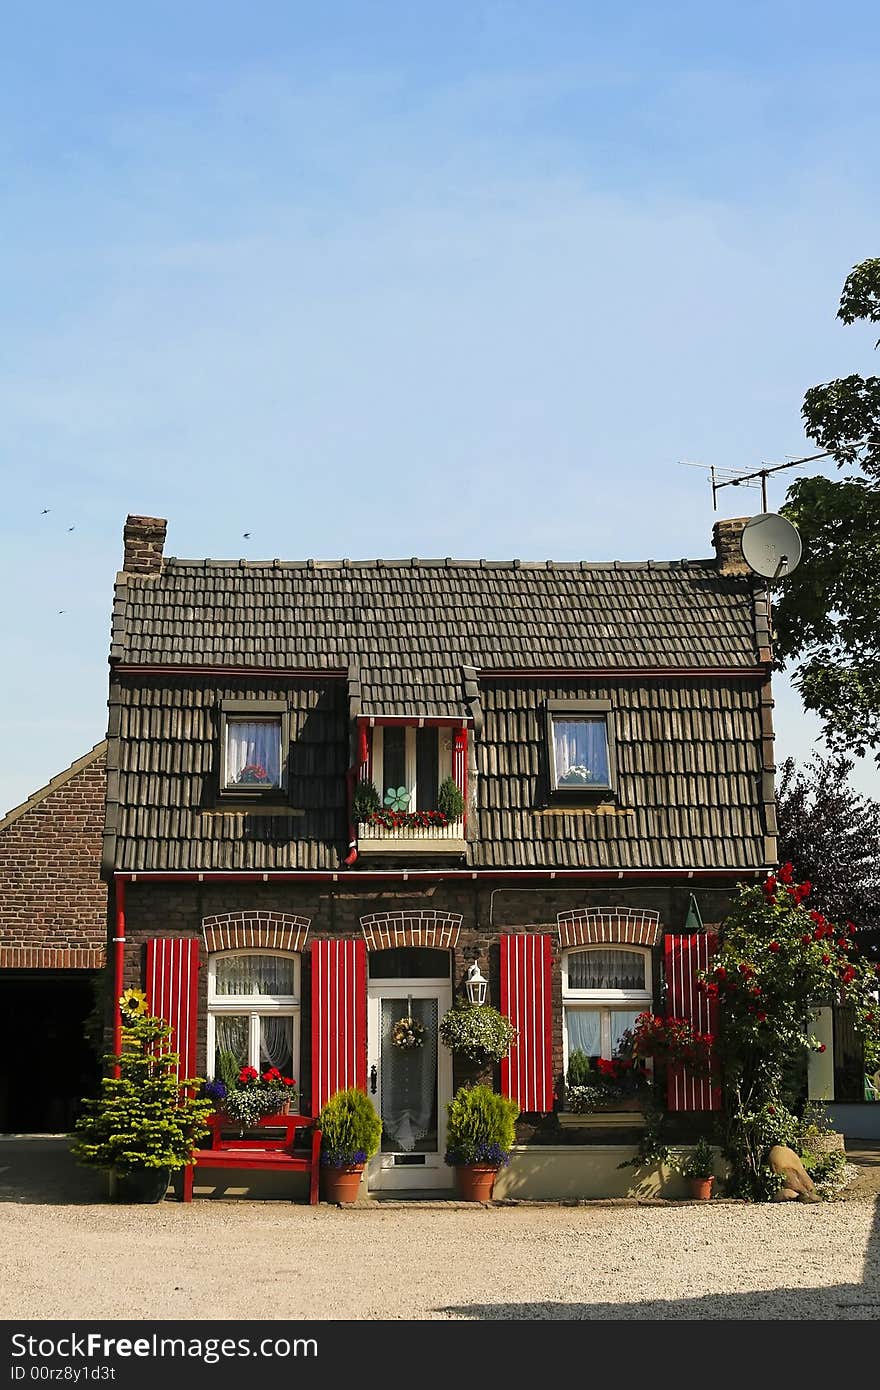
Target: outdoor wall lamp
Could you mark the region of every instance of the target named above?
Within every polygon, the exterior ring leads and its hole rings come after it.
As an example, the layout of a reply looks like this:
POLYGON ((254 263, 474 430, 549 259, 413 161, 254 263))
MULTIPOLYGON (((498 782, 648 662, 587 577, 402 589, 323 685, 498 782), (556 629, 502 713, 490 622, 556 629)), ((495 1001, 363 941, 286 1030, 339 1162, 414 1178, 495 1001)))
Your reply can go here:
POLYGON ((488 982, 481 972, 476 960, 468 969, 465 984, 465 989, 469 1003, 476 1005, 483 1005, 486 1000, 488 982))

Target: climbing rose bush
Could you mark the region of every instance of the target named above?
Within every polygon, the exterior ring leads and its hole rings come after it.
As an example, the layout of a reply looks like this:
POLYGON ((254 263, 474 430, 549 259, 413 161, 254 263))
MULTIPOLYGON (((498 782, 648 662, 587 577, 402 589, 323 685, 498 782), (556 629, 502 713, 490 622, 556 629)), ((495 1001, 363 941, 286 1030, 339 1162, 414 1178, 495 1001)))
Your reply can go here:
POLYGON ((816 1006, 842 1002, 853 1007, 856 1029, 863 1039, 868 1071, 880 1066, 880 1010, 877 999, 880 969, 861 957, 853 923, 837 926, 809 906, 810 882, 796 883, 793 866, 788 862, 761 884, 742 887, 722 930, 718 950, 710 969, 701 973, 701 989, 719 1004, 719 1032, 714 1053, 720 1065, 728 1129, 727 1146, 736 1184, 743 1195, 765 1197, 772 1191, 765 1162, 773 1126, 755 1125, 754 1117, 786 1114, 785 1099, 792 1099, 786 1085, 808 1052, 825 1050, 810 1031, 811 1015, 816 1006))

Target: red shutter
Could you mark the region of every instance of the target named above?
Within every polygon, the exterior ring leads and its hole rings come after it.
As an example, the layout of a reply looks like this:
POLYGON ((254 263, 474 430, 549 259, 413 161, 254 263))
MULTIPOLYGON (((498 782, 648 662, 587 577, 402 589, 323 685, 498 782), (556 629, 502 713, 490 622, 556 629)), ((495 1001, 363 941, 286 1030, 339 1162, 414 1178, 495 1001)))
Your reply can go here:
MULTIPOLYGON (((666 935, 664 943, 667 996, 667 1016, 689 1019, 696 1031, 717 1033, 717 1002, 708 998, 705 993, 697 988, 697 970, 707 970, 715 951, 716 937, 707 933, 695 933, 687 935, 666 935)), ((669 1111, 694 1111, 717 1110, 721 1108, 720 1088, 712 1082, 711 1077, 693 1077, 683 1065, 668 1068, 667 1101, 669 1111)))
POLYGON ((199 942, 197 938, 149 938, 146 950, 146 991, 150 1012, 166 1020, 173 1027, 169 1045, 181 1056, 177 1073, 179 1079, 194 1076, 196 1068, 196 1047, 198 1004, 199 942))
POLYGON ((363 780, 371 780, 372 775, 370 739, 366 725, 360 724, 358 731, 358 744, 359 778, 363 780))
POLYGON ((314 1115, 335 1092, 353 1087, 366 1090, 366 1059, 367 1047, 366 1024, 366 946, 364 940, 319 940, 312 943, 311 952, 312 986, 312 1106, 314 1115))
POLYGON ((550 934, 518 934, 502 935, 500 940, 501 1010, 518 1030, 518 1039, 501 1063, 501 1089, 503 1094, 515 1099, 523 1112, 548 1112, 553 1110, 551 940, 550 934))
POLYGON ((464 820, 466 825, 467 819, 467 728, 459 728, 454 730, 452 752, 452 778, 461 793, 465 803, 464 820))

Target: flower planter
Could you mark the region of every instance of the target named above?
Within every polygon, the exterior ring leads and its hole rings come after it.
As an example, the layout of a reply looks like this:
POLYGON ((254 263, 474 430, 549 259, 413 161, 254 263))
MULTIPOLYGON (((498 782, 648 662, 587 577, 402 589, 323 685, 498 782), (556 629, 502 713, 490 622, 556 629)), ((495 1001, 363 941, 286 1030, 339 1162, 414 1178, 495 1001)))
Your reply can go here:
POLYGON ((687 1180, 690 1198, 694 1200, 711 1200, 714 1181, 714 1176, 706 1178, 689 1177, 687 1180))
POLYGON ((365 1165, 362 1163, 338 1166, 327 1166, 322 1168, 322 1176, 325 1197, 328 1202, 338 1204, 350 1203, 357 1200, 365 1165))
POLYGON ((124 1203, 156 1204, 163 1199, 167 1191, 170 1179, 170 1170, 166 1168, 138 1168, 112 1174, 111 1194, 116 1201, 124 1203))
POLYGON ((454 1168, 459 1196, 465 1201, 486 1202, 491 1200, 498 1168, 480 1165, 461 1165, 454 1168))

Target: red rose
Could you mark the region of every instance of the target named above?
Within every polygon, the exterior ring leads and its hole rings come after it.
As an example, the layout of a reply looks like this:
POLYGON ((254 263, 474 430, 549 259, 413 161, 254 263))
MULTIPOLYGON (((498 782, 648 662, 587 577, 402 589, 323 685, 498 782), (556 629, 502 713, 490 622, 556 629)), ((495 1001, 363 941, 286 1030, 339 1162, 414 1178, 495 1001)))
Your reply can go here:
POLYGON ((727 970, 722 966, 720 965, 716 967, 714 972, 718 979, 722 980, 726 979, 727 975, 727 970))
POLYGON ((824 965, 828 965, 830 962, 830 958, 827 954, 823 954, 821 960, 824 965))
POLYGON ((844 984, 851 982, 855 975, 855 969, 851 966, 847 966, 845 970, 841 974, 841 979, 844 984))
POLYGON ((811 944, 813 939, 811 935, 808 934, 801 937, 802 944, 807 945, 811 944))
POLYGON ((850 935, 855 935, 858 929, 855 924, 851 922, 847 922, 847 930, 850 935))
POLYGON ((776 953, 780 950, 780 946, 779 942, 775 940, 770 943, 768 948, 771 952, 776 953))
POLYGON ((793 864, 787 861, 781 868, 779 872, 779 877, 784 884, 790 884, 793 879, 793 864))
POLYGON ((812 886, 810 881, 805 881, 800 885, 799 892, 800 899, 802 900, 810 895, 812 886))
POLYGON ((757 1018, 759 1022, 765 1022, 767 1016, 765 1012, 760 1012, 760 1010, 757 1014, 757 1018))
POLYGON ((826 1050, 826 1046, 824 1043, 819 1045, 818 1050, 820 1053, 824 1053, 826 1050))
POLYGON ((776 877, 770 874, 763 885, 763 892, 769 897, 775 894, 778 885, 776 877))

